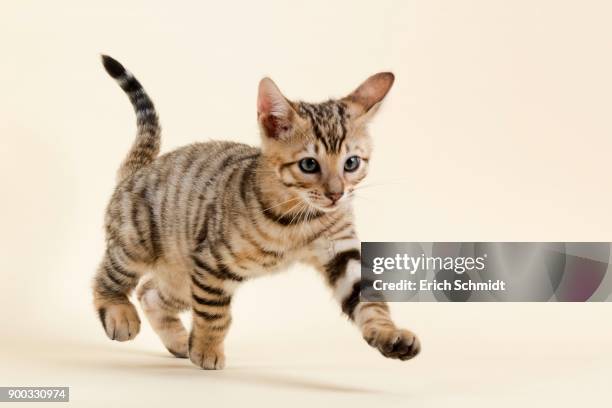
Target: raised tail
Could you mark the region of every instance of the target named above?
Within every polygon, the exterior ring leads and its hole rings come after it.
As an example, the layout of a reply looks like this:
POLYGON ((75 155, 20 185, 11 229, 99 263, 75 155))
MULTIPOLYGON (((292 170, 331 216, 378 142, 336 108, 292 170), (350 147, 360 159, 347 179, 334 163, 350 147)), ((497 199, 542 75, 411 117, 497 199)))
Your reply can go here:
POLYGON ((141 168, 151 163, 158 155, 160 148, 160 142, 161 130, 157 113, 151 100, 138 80, 117 61, 109 56, 102 55, 102 61, 105 69, 111 77, 115 79, 128 96, 133 106, 137 119, 137 134, 136 139, 129 152, 118 170, 118 182, 132 175, 141 168))

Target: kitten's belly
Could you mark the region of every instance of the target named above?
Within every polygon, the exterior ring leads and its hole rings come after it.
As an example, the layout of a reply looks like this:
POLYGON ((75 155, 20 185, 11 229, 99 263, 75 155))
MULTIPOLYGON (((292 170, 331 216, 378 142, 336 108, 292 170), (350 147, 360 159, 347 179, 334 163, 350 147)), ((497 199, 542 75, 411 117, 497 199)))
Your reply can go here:
MULTIPOLYGON (((158 261, 153 268, 153 272, 157 282, 163 292, 170 294, 174 297, 187 303, 191 303, 191 276, 194 266, 191 259, 187 258, 178 257, 171 260, 158 261)), ((244 278, 245 281, 255 278, 280 272, 287 269, 297 261, 295 254, 289 253, 284 256, 272 264, 259 264, 244 259, 231 263, 232 271, 244 278)), ((236 286, 237 282, 227 281, 226 284, 232 286, 236 286)), ((207 259, 211 264, 215 264, 214 259, 207 259)))

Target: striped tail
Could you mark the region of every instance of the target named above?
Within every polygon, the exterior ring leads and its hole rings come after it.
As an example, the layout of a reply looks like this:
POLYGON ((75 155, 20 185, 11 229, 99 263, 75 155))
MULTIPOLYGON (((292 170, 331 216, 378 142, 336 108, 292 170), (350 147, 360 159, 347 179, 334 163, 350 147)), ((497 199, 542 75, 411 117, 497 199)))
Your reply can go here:
POLYGON ((129 152, 120 167, 118 173, 118 181, 121 181, 132 175, 141 168, 151 163, 158 155, 160 148, 160 142, 161 130, 157 113, 151 100, 138 80, 117 61, 109 56, 102 55, 102 60, 104 67, 110 76, 115 79, 128 96, 133 106, 137 119, 137 134, 136 139, 129 152))

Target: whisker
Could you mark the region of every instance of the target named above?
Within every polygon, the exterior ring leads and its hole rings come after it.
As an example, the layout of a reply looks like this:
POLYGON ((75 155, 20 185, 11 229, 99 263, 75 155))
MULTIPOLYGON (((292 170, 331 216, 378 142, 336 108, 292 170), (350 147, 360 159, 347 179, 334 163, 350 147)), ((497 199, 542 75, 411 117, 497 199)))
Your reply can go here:
POLYGON ((294 215, 291 220, 290 219, 289 225, 293 225, 293 222, 300 213, 301 215, 301 213, 305 207, 305 205, 304 203, 300 203, 302 204, 295 214, 294 215))
POLYGON ((261 211, 262 213, 267 211, 271 209, 293 201, 298 200, 301 198, 299 197, 295 197, 293 198, 282 202, 272 206, 264 209, 261 211))
POLYGON ((295 204, 288 210, 288 211, 280 215, 276 220, 276 221, 280 221, 279 220, 287 215, 297 207, 303 203, 299 202, 295 204))
POLYGON ((309 228, 308 222, 303 222, 306 221, 308 216, 310 212, 310 208, 307 205, 303 213, 303 217, 301 217, 299 222, 301 222, 299 233, 299 236, 304 237, 306 233, 306 228, 309 228))
POLYGON ((351 193, 350 197, 358 198, 367 200, 368 201, 376 202, 380 202, 380 200, 377 200, 370 197, 366 197, 362 195, 358 195, 354 193, 351 193))
POLYGON ((409 183, 409 180, 404 180, 402 181, 392 181, 380 182, 372 183, 361 185, 359 185, 353 188, 353 190, 359 190, 373 187, 377 187, 393 185, 404 185, 409 183))

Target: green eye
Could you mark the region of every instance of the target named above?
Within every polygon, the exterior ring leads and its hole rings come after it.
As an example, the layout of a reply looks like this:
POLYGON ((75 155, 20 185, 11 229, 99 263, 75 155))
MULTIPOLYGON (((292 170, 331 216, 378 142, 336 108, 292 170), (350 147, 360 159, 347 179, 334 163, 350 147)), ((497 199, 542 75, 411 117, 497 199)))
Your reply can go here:
POLYGON ((317 161, 313 158, 305 158, 301 160, 300 160, 298 164, 299 168, 305 173, 317 173, 320 169, 320 167, 317 161))
POLYGON ((350 156, 346 161, 344 165, 344 170, 348 172, 352 172, 356 170, 357 170, 360 164, 361 160, 358 156, 350 156))

